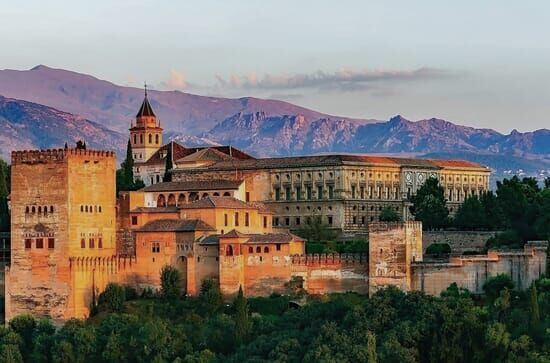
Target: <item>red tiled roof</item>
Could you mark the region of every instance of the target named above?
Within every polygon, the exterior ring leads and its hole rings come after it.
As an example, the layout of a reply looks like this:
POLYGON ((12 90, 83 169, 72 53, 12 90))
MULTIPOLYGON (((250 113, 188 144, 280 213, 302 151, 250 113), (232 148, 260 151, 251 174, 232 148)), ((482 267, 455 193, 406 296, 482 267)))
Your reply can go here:
POLYGON ((294 240, 299 241, 303 241, 303 239, 290 233, 278 233, 256 234, 244 234, 234 229, 229 232, 223 235, 219 236, 219 238, 249 238, 244 243, 256 244, 275 243, 289 243, 294 240))
POLYGON ((431 162, 438 166, 443 167, 469 168, 481 168, 486 169, 486 168, 477 163, 472 162, 464 160, 459 160, 437 159, 430 159, 430 163, 431 162))
POLYGON ((196 219, 194 220, 166 219, 159 220, 155 220, 147 223, 143 226, 135 231, 140 232, 181 232, 204 231, 214 231, 215 229, 201 220, 196 219))
POLYGON ((257 209, 264 213, 270 213, 266 206, 259 202, 249 203, 240 200, 233 197, 220 197, 208 196, 206 197, 180 206, 181 209, 197 209, 216 208, 239 209, 257 209))
POLYGON ((225 180, 221 179, 219 180, 206 180, 186 181, 164 182, 148 186, 141 189, 144 192, 158 192, 181 191, 192 191, 215 190, 237 190, 243 182, 242 180, 225 180))
POLYGON ((143 166, 152 165, 157 165, 162 164, 163 166, 166 162, 166 156, 168 152, 168 148, 173 144, 173 161, 183 157, 188 154, 188 150, 176 142, 172 141, 160 147, 148 160, 143 163, 135 163, 143 166))
POLYGON ((165 207, 138 207, 130 211, 130 213, 177 213, 179 209, 175 206, 167 206, 165 207))

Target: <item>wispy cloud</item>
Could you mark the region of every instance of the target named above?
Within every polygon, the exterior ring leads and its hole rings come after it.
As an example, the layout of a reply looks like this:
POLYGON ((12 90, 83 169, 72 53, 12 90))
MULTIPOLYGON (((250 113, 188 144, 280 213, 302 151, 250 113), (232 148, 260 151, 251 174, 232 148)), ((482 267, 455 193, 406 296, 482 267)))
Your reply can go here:
POLYGON ((171 70, 169 75, 167 79, 159 83, 159 88, 169 90, 181 90, 185 89, 189 86, 184 73, 176 70, 171 70))
POLYGON ((259 78, 255 73, 251 73, 244 75, 232 75, 226 78, 216 74, 216 79, 220 87, 224 88, 248 90, 271 90, 275 91, 304 89, 305 90, 326 90, 335 89, 345 91, 359 91, 372 88, 374 84, 382 82, 387 82, 434 79, 452 76, 452 73, 441 69, 424 67, 412 70, 400 70, 396 71, 386 70, 365 70, 359 71, 348 69, 344 69, 333 72, 328 72, 320 70, 312 73, 304 74, 281 74, 277 75, 271 74, 266 74, 259 78))

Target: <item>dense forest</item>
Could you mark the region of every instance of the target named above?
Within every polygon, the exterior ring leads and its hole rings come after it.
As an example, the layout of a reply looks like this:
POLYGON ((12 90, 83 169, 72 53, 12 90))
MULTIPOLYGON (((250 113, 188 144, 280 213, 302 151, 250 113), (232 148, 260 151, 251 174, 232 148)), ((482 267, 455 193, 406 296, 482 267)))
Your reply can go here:
POLYGON ((380 290, 370 298, 353 293, 322 296, 306 296, 292 284, 288 284, 288 294, 246 299, 241 291, 233 302, 224 302, 215 282, 204 281, 199 297, 179 297, 180 276, 178 271, 168 266, 161 273, 162 287, 159 292, 145 291, 139 297, 132 288, 110 284, 92 308, 92 316, 86 320, 71 320, 56 328, 51 322, 24 315, 12 319, 7 326, 0 328, 0 362, 240 362, 475 362, 550 362, 550 278, 539 279, 526 291, 516 291, 508 275, 498 275, 484 284, 485 297, 471 296, 469 292, 452 285, 439 297, 431 297, 419 292, 404 293, 394 288, 380 290))

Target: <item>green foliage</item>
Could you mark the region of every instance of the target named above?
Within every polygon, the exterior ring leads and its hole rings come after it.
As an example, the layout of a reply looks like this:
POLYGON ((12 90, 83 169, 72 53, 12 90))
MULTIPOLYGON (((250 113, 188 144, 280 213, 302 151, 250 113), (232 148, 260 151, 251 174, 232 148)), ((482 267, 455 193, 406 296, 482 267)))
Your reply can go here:
POLYGON ((451 253, 451 248, 449 244, 445 243, 434 243, 430 245, 429 245, 426 250, 426 254, 433 255, 447 255, 451 253))
POLYGON ((533 284, 530 289, 530 303, 529 307, 530 319, 530 325, 531 329, 535 330, 539 327, 540 321, 541 320, 539 306, 537 289, 536 284, 533 284))
POLYGON ((386 206, 382 210, 379 219, 383 222, 397 222, 401 220, 401 219, 398 213, 391 207, 386 206))
POLYGON ((208 314, 212 315, 220 311, 222 307, 222 298, 220 290, 218 284, 214 281, 209 279, 205 279, 201 285, 199 299, 202 301, 203 305, 202 305, 208 314))
POLYGON ((486 226, 485 216, 485 212, 482 204, 480 200, 476 195, 472 195, 465 199, 463 203, 460 206, 456 214, 454 222, 455 226, 462 229, 468 229, 475 230, 486 226))
POLYGON ((119 191, 132 191, 141 189, 145 186, 142 180, 134 180, 133 168, 134 164, 131 142, 128 139, 127 147, 126 156, 125 160, 121 164, 121 168, 116 171, 116 186, 117 196, 119 191))
POLYGON ((417 220, 422 221, 424 229, 436 229, 445 227, 448 223, 448 218, 449 212, 446 205, 446 201, 443 187, 440 186, 438 178, 429 178, 418 190, 416 194, 411 199, 413 205, 410 210, 417 220))
POLYGON ((250 336, 251 326, 249 315, 249 309, 248 305, 247 300, 244 296, 243 291, 240 285, 237 297, 234 302, 235 310, 235 338, 236 342, 240 345, 247 341, 250 336))
POLYGON ((99 295, 99 302, 100 308, 102 307, 112 312, 120 312, 124 310, 124 303, 126 300, 126 289, 122 286, 118 284, 114 283, 109 283, 106 287, 104 291, 99 295))
POLYGON ((10 230, 10 218, 7 201, 7 196, 9 195, 10 185, 10 170, 8 165, 2 160, 0 160, 0 232, 6 232, 10 230))
POLYGON ((306 241, 306 253, 361 253, 368 254, 368 241, 365 239, 358 239, 356 240, 339 240, 316 242, 306 241))
POLYGON ((173 154, 172 156, 173 150, 173 145, 174 144, 170 143, 168 148, 167 155, 165 161, 165 172, 163 176, 163 182, 171 182, 172 180, 172 172, 171 174, 173 167, 173 154))
POLYGON ((510 290, 514 288, 514 284, 510 276, 506 274, 499 274, 495 276, 487 279, 483 285, 483 289, 488 299, 492 302, 496 300, 504 289, 508 289, 510 290))
POLYGON ((337 233, 333 230, 328 225, 323 223, 322 216, 318 215, 308 217, 300 230, 296 231, 297 235, 305 239, 309 242, 321 242, 334 240, 337 236, 337 233))
POLYGON ((175 299, 181 295, 181 285, 182 283, 181 272, 175 268, 169 265, 165 265, 161 271, 161 293, 164 298, 169 299, 175 299))

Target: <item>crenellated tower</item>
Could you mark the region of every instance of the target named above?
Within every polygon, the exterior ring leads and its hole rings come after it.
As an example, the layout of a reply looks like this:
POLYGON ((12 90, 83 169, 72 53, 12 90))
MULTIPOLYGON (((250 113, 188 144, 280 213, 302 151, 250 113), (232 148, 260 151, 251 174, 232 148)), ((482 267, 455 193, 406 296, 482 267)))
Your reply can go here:
POLYGON ((135 123, 132 123, 129 130, 134 160, 136 164, 144 163, 159 149, 162 144, 162 136, 163 130, 160 126, 160 123, 155 114, 148 99, 147 87, 145 84, 145 94, 144 99, 135 119, 135 123))

